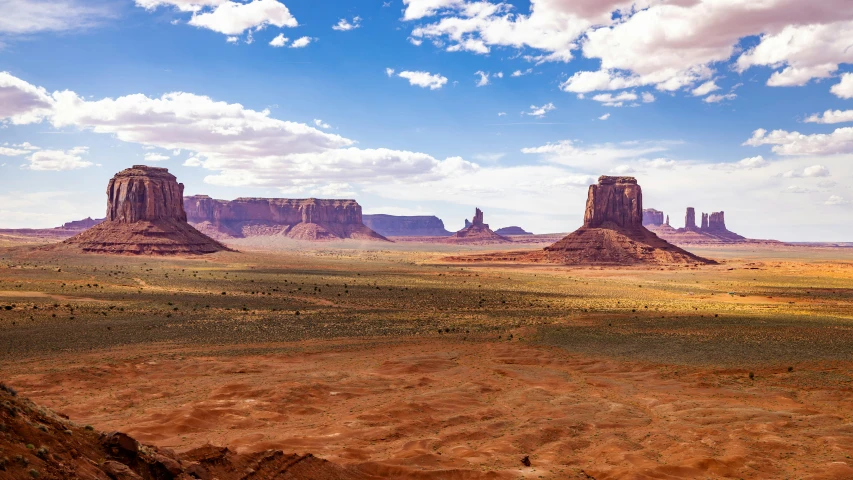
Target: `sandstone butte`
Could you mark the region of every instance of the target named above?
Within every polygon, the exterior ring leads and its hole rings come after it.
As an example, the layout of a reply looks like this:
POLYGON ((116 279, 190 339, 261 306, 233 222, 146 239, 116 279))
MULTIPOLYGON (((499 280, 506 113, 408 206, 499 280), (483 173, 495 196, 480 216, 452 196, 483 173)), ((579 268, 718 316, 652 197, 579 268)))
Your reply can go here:
POLYGON ((361 206, 354 200, 259 198, 238 198, 232 201, 218 200, 205 195, 184 197, 183 202, 189 221, 200 230, 216 238, 239 238, 261 236, 284 236, 292 239, 315 241, 321 240, 350 239, 387 241, 387 239, 364 225, 361 206))
POLYGON ((522 228, 518 226, 510 226, 504 227, 499 229, 494 232, 498 234, 506 236, 511 235, 534 235, 530 232, 527 232, 522 228))
POLYGON ((653 209, 645 209, 643 225, 661 238, 672 243, 680 245, 711 244, 740 244, 744 243, 757 244, 782 244, 774 240, 760 240, 746 238, 728 229, 725 222, 725 212, 702 213, 699 225, 697 227, 695 208, 687 207, 685 217, 685 227, 676 229, 670 225, 668 216, 663 221, 663 213, 653 209))
POLYGON ((446 229, 442 220, 435 216, 400 216, 381 214, 375 214, 373 215, 363 215, 364 224, 381 235, 386 236, 419 237, 445 237, 452 234, 446 229))
POLYGON ((484 223, 484 214, 479 208, 475 208, 475 215, 470 223, 466 222, 466 227, 441 241, 448 243, 463 244, 476 244, 507 243, 512 242, 512 240, 496 233, 489 228, 489 225, 484 223))
POLYGON ((716 262, 692 254, 661 239, 643 226, 642 191, 635 178, 601 176, 596 185, 590 185, 582 227, 541 251, 533 252, 509 252, 447 258, 451 261, 481 262, 486 261, 502 261, 532 263, 547 263, 569 265, 616 265, 625 266, 647 264, 711 264, 716 262))
POLYGON ((116 174, 110 181, 107 189, 108 201, 106 220, 65 241, 59 245, 79 248, 85 252, 125 254, 206 254, 228 249, 219 243, 203 234, 188 224, 182 201, 184 185, 177 182, 176 177, 163 168, 135 165, 116 174))

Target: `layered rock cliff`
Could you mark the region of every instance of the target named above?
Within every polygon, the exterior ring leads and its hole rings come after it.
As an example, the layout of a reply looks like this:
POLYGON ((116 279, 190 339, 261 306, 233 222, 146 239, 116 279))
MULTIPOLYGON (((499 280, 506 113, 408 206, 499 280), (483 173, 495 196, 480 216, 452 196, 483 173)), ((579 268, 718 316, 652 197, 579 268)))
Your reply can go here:
POLYGON ((363 215, 363 221, 366 226, 378 233, 384 236, 402 236, 421 237, 438 236, 442 237, 451 235, 451 232, 447 231, 442 220, 435 216, 400 216, 380 214, 363 215))
POLYGON ((85 230, 101 223, 106 219, 93 219, 90 217, 86 217, 88 218, 82 220, 69 222, 65 223, 61 227, 57 227, 57 229, 68 230, 85 230))
POLYGON ((235 238, 278 235, 301 240, 327 240, 348 238, 384 241, 388 239, 364 225, 361 206, 354 200, 294 199, 272 198, 238 198, 232 201, 217 200, 205 195, 183 198, 183 204, 188 216, 188 220, 202 230, 219 238, 235 238))
POLYGON ((79 247, 85 252, 131 254, 202 254, 225 250, 224 246, 202 234, 187 223, 187 217, 183 207, 182 196, 184 187, 167 169, 137 165, 116 174, 110 181, 107 190, 108 199, 106 220, 76 236, 66 240, 63 244, 79 247))
POLYGON ((663 239, 678 245, 703 244, 752 243, 779 243, 772 240, 755 240, 749 239, 728 230, 725 223, 725 212, 701 213, 701 225, 697 227, 695 222, 696 212, 693 207, 688 207, 685 216, 685 227, 677 229, 670 227, 667 215, 667 222, 661 225, 644 223, 647 227, 663 239))
POLYGON ((508 227, 504 227, 494 231, 496 234, 505 236, 510 235, 534 235, 530 232, 527 232, 522 228, 518 226, 510 226, 508 227))
POLYGON ((664 224, 664 212, 654 209, 643 209, 643 222, 642 222, 644 226, 651 226, 649 225, 658 226, 664 224))

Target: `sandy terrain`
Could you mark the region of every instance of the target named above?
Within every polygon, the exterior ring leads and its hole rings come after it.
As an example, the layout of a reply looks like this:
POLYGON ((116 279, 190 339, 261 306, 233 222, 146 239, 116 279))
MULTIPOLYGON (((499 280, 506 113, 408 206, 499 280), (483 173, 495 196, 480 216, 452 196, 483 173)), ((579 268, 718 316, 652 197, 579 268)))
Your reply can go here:
POLYGON ((376 478, 778 478, 853 479, 853 252, 849 249, 706 249, 695 253, 722 260, 719 266, 631 269, 455 265, 446 263, 447 246, 383 247, 338 243, 313 248, 228 252, 201 258, 63 256, 26 249, 0 249, 0 368, 2 379, 31 399, 100 430, 120 429, 147 443, 184 452, 210 442, 248 453, 271 449, 301 454, 310 453, 376 478))

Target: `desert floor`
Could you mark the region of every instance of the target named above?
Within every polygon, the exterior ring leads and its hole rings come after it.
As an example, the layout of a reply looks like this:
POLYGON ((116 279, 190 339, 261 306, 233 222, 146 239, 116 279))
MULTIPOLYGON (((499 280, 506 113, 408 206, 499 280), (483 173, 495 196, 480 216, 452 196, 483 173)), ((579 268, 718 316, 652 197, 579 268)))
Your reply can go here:
POLYGON ((0 249, 0 378, 31 399, 100 430, 123 430, 144 442, 183 451, 209 442, 247 452, 272 448, 315 455, 388 478, 838 478, 853 477, 853 249, 792 247, 701 248, 693 252, 722 261, 720 265, 702 267, 612 268, 449 264, 441 258, 462 251, 489 251, 488 247, 457 249, 419 244, 387 245, 340 242, 310 246, 287 244, 240 244, 241 252, 175 259, 78 255, 17 245, 0 249))

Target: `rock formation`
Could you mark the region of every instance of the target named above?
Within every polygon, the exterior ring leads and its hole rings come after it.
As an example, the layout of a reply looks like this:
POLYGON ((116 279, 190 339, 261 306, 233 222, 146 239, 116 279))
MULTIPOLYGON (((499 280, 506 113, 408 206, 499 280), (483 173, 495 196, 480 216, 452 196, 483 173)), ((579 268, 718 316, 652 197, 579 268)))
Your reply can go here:
POLYGON ((643 209, 643 225, 646 226, 652 225, 657 226, 664 224, 664 212, 654 209, 643 209))
POLYGON ((387 239, 364 225, 361 206, 354 200, 291 199, 273 198, 238 198, 232 201, 217 200, 205 195, 183 198, 183 205, 187 213, 189 221, 201 230, 217 238, 238 238, 258 236, 283 236, 296 239, 314 241, 352 238, 356 239, 388 241, 387 239))
POLYGON ((686 211, 685 222, 685 229, 689 231, 695 230, 697 229, 695 219, 695 209, 692 207, 688 207, 686 211))
POLYGON ((511 226, 505 227, 499 229, 495 231, 496 234, 505 236, 510 235, 534 235, 530 232, 526 231, 520 227, 516 226, 511 226))
POLYGON ((95 226, 103 222, 106 219, 93 219, 90 217, 86 217, 88 218, 82 220, 76 221, 68 222, 57 228, 63 230, 85 230, 95 226))
POLYGON ((310 480, 354 480, 374 477, 353 467, 340 466, 310 455, 287 454, 281 451, 271 450, 240 454, 227 448, 208 445, 179 453, 166 448, 141 444, 135 439, 121 432, 102 433, 75 423, 63 416, 19 396, 10 388, 0 384, 0 424, 4 433, 0 438, 0 479, 24 479, 155 480, 219 479, 224 480, 271 479, 310 480))
POLYGON ((507 243, 513 241, 508 238, 496 233, 489 228, 489 225, 484 223, 484 213, 476 207, 474 216, 471 222, 466 222, 466 227, 444 240, 445 242, 450 243, 484 244, 488 243, 507 243))
POLYGON ((363 215, 363 221, 366 226, 376 232, 384 236, 423 237, 430 237, 434 236, 443 237, 451 235, 451 232, 447 231, 442 220, 435 216, 400 216, 380 214, 363 215))
POLYGON ((105 221, 62 243, 78 247, 86 252, 130 254, 200 254, 216 252, 227 248, 198 231, 188 224, 182 201, 183 187, 167 169, 137 165, 116 174, 110 181, 107 190, 108 199, 107 216, 105 221))
POLYGON ((601 176, 597 185, 590 186, 584 219, 584 226, 545 249, 545 256, 551 262, 567 264, 606 264, 625 265, 646 263, 661 264, 684 263, 713 263, 666 242, 643 226, 642 191, 635 178, 601 176))

